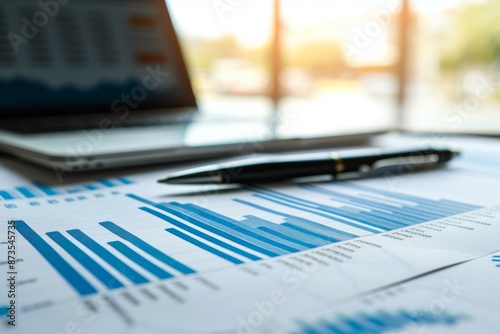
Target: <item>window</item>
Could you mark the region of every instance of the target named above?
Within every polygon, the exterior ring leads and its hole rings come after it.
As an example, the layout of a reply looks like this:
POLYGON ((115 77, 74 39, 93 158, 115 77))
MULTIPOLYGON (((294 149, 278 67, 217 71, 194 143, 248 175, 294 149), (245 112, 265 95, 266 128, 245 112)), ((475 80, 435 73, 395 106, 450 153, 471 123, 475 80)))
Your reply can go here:
POLYGON ((202 105, 234 113, 236 102, 240 113, 272 112, 274 106, 298 115, 299 124, 305 127, 307 118, 322 117, 327 122, 338 122, 338 132, 362 131, 374 127, 401 127, 427 131, 500 132, 500 117, 497 79, 500 67, 500 2, 492 0, 355 0, 351 1, 335 0, 231 0, 192 1, 170 0, 169 4, 184 47, 197 95, 202 105))

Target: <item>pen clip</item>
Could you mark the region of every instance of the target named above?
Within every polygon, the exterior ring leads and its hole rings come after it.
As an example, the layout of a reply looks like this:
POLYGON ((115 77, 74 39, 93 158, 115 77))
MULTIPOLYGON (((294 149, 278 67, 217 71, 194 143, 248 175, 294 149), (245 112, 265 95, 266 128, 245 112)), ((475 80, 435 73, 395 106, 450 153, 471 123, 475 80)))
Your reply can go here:
POLYGON ((360 166, 359 171, 361 173, 368 173, 376 171, 382 169, 392 168, 402 166, 420 166, 424 165, 437 163, 440 159, 439 155, 435 154, 431 154, 425 155, 402 157, 399 157, 386 159, 382 159, 375 162, 370 166, 365 164, 365 165, 360 166))

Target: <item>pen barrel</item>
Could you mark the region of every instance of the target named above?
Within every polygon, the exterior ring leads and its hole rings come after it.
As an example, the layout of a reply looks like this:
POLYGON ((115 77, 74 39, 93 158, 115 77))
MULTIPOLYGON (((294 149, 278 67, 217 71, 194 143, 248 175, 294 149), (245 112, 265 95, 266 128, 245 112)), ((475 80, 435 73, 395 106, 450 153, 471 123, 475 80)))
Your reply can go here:
POLYGON ((174 184, 204 184, 208 183, 223 184, 239 183, 244 184, 274 182, 297 178, 328 175, 335 176, 341 174, 345 177, 375 175, 386 171, 400 170, 404 166, 416 167, 444 163, 459 155, 459 152, 446 149, 438 149, 430 148, 417 150, 371 150, 344 152, 340 153, 334 152, 327 155, 322 154, 308 157, 301 156, 297 157, 284 156, 267 159, 258 159, 247 164, 243 163, 236 164, 214 165, 182 172, 175 174, 164 180, 159 181, 174 184))
POLYGON ((411 166, 430 164, 446 163, 453 159, 457 153, 447 149, 439 149, 430 148, 426 149, 405 151, 397 150, 392 151, 388 150, 384 150, 382 154, 378 155, 360 155, 359 153, 343 154, 338 157, 338 160, 342 162, 344 173, 358 172, 367 169, 372 170, 377 167, 386 166, 390 167, 411 166))
POLYGON ((398 150, 392 151, 384 150, 377 154, 361 154, 358 152, 338 154, 332 154, 331 157, 321 157, 305 160, 299 159, 288 159, 281 161, 276 161, 262 162, 230 168, 224 168, 219 171, 220 183, 242 183, 277 182, 289 179, 325 175, 331 175, 333 176, 344 173, 369 172, 381 167, 396 168, 403 166, 413 166, 429 164, 444 163, 449 161, 453 158, 455 153, 449 150, 430 149, 404 151, 398 150))
POLYGON ((298 160, 294 161, 289 161, 261 163, 253 165, 252 164, 229 169, 230 168, 221 169, 221 183, 251 183, 268 182, 281 181, 289 179, 322 175, 335 175, 335 162, 331 159, 326 159, 322 159, 303 161, 298 160))

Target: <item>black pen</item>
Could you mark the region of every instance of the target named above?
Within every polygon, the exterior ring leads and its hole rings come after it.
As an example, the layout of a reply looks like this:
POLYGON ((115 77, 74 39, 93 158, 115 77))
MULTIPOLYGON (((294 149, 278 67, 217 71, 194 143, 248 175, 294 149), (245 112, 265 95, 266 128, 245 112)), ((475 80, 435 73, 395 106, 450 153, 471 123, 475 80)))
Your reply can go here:
POLYGON ((245 160, 237 162, 195 168, 173 174, 157 182, 173 184, 246 184, 284 181, 290 179, 326 175, 330 175, 336 178, 340 176, 359 177, 376 174, 380 172, 404 172, 417 167, 439 165, 449 161, 461 153, 455 150, 438 148, 427 148, 423 149, 371 149, 315 154, 306 154, 290 156, 274 156, 270 158, 245 160))

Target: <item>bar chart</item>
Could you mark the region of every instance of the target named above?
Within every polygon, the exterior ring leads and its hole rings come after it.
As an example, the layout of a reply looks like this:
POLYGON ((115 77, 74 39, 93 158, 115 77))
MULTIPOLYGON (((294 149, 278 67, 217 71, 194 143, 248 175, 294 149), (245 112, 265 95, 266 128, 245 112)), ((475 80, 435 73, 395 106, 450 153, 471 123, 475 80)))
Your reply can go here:
POLYGON ((233 201, 253 209, 255 213, 238 220, 192 203, 183 204, 176 202, 156 203, 132 194, 129 197, 153 207, 140 207, 141 210, 159 218, 175 227, 166 230, 190 243, 236 264, 241 264, 241 260, 215 250, 207 243, 214 244, 221 247, 225 250, 242 256, 247 260, 255 261, 267 257, 274 257, 293 253, 355 238, 361 235, 347 232, 346 227, 357 229, 365 234, 380 233, 479 209, 478 206, 447 200, 436 201, 369 188, 362 188, 344 183, 345 188, 358 188, 356 196, 343 192, 330 190, 311 185, 302 186, 305 190, 327 194, 335 205, 322 204, 277 191, 263 188, 249 187, 250 199, 235 198, 233 201), (330 220, 336 224, 337 229, 291 213, 289 209, 330 220), (258 216, 260 214, 273 214, 281 221, 270 221, 258 216), (257 198, 269 202, 268 205, 258 204, 250 198, 257 198), (210 236, 208 232, 215 234, 217 238, 210 236))
MULTIPOLYGON (((171 273, 148 260, 138 253, 137 250, 142 251, 158 261, 162 262, 165 266, 185 275, 197 273, 196 271, 160 251, 112 222, 100 222, 102 227, 123 240, 129 242, 131 247, 119 240, 109 242, 105 245, 101 245, 79 229, 67 230, 66 232, 72 239, 57 231, 45 233, 49 239, 59 246, 109 290, 119 289, 125 287, 124 281, 133 285, 149 284, 150 280, 133 268, 111 252, 107 246, 117 250, 127 259, 144 269, 161 280, 175 277, 171 273), (97 262, 91 254, 95 255, 114 269, 115 275, 97 262), (117 273, 122 277, 116 277, 117 273)), ((36 233, 25 221, 16 221, 16 229, 61 276, 82 296, 96 294, 99 290, 94 286, 79 272, 41 236, 36 233)))
POLYGON ((111 203, 120 208, 117 219, 86 221, 86 225, 59 230, 46 229, 42 232, 37 232, 37 227, 28 220, 17 220, 16 227, 20 234, 80 296, 88 296, 105 290, 110 291, 204 272, 297 253, 367 235, 381 233, 478 209, 475 205, 448 200, 434 200, 345 183, 330 188, 311 184, 300 185, 301 194, 258 187, 250 187, 234 196, 226 196, 220 207, 210 208, 197 204, 193 201, 155 201, 133 194, 118 196, 114 199, 94 199, 98 205, 106 207, 111 203), (127 222, 127 216, 136 216, 135 220, 127 222), (143 227, 148 230, 148 234, 142 232, 143 227))
POLYGON ((353 334, 376 333, 378 334, 389 333, 396 331, 409 331, 413 328, 418 329, 436 327, 452 327, 466 319, 466 317, 458 315, 453 315, 443 311, 434 312, 425 310, 415 311, 398 310, 393 312, 381 311, 371 314, 365 313, 361 313, 351 316, 339 316, 332 320, 328 319, 323 319, 314 324, 301 324, 301 330, 295 333, 312 334, 322 333, 343 334, 353 334))
POLYGON ((20 199, 32 199, 70 194, 77 194, 89 191, 94 191, 119 187, 126 185, 130 185, 134 183, 133 181, 127 178, 117 178, 115 179, 106 179, 98 180, 95 182, 75 187, 66 187, 62 189, 58 187, 53 187, 41 182, 33 182, 31 185, 19 186, 12 189, 0 189, 0 201, 10 201, 20 199))
POLYGON ((492 262, 497 266, 495 267, 500 268, 500 255, 496 255, 492 257, 492 262))
POLYGON ((20 209, 28 207, 38 207, 42 206, 46 204, 52 205, 56 205, 64 203, 75 203, 88 200, 93 198, 100 199, 107 197, 107 195, 118 195, 122 194, 118 191, 114 190, 106 194, 99 192, 93 192, 92 194, 84 193, 72 195, 71 194, 65 195, 59 198, 55 198, 51 197, 45 200, 35 199, 28 201, 8 201, 4 206, 5 208, 10 209, 20 209))

